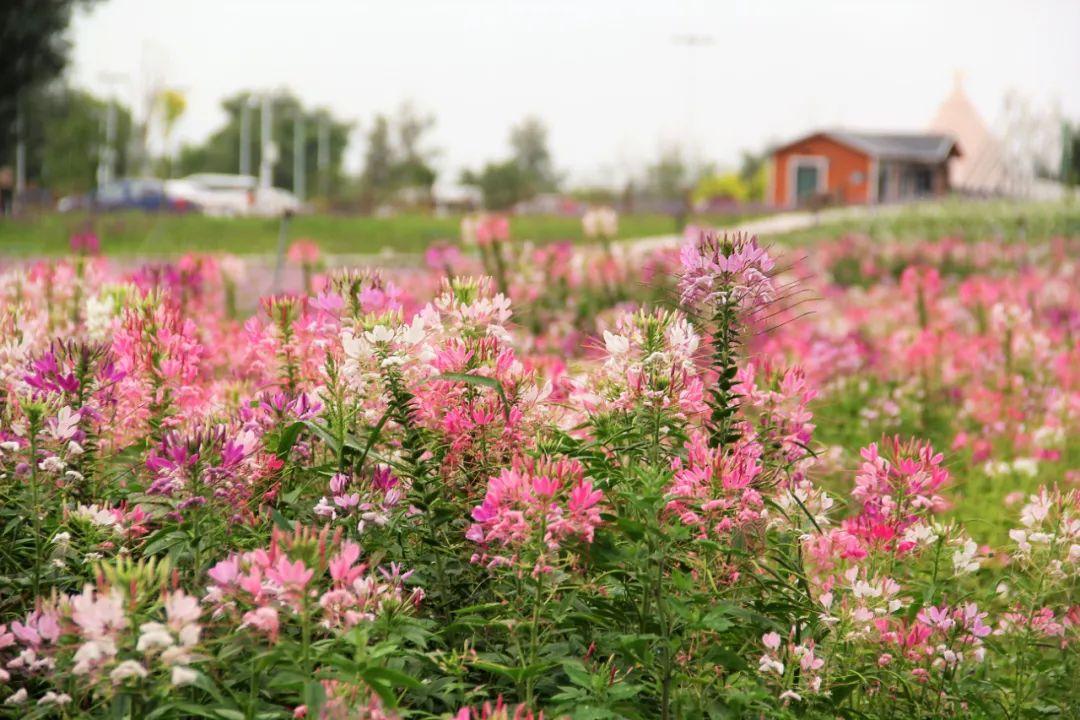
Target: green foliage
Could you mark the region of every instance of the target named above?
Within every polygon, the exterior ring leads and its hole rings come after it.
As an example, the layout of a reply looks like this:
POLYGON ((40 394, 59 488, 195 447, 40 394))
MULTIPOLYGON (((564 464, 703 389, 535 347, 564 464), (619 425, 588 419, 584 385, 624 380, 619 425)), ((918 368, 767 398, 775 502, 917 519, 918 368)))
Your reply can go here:
POLYGON ((510 134, 511 156, 505 160, 487 162, 480 171, 466 170, 461 175, 462 184, 474 186, 480 190, 484 199, 484 206, 490 210, 505 210, 542 192, 549 192, 557 189, 559 182, 548 147, 547 128, 539 118, 527 117, 518 125, 512 128, 510 134))
MULTIPOLYGON (((24 94, 23 111, 26 120, 24 134, 27 150, 27 182, 51 189, 57 195, 89 191, 96 185, 96 173, 100 156, 105 144, 105 123, 109 102, 82 90, 57 83, 33 89, 24 94)), ((130 110, 118 104, 116 108, 116 169, 118 176, 132 172, 133 159, 130 154, 133 126, 130 110)))
MULTIPOLYGON (((308 192, 320 191, 318 168, 319 129, 323 121, 329 126, 329 167, 326 179, 328 193, 333 197, 341 191, 343 184, 343 158, 352 124, 336 119, 325 110, 305 108, 297 97, 286 91, 280 91, 272 95, 272 137, 279 149, 279 157, 273 171, 273 186, 289 189, 293 188, 293 132, 298 116, 303 120, 305 166, 308 192)), ((226 123, 201 144, 181 147, 175 174, 182 175, 201 172, 238 173, 240 157, 242 115, 244 106, 250 103, 251 172, 256 173, 261 161, 260 114, 261 98, 252 92, 240 92, 224 100, 221 105, 227 116, 226 123)))
MULTIPOLYGON (((91 224, 102 240, 102 250, 105 255, 151 257, 176 256, 191 252, 225 252, 239 254, 272 254, 276 251, 280 224, 277 219, 253 218, 214 218, 196 214, 174 215, 131 212, 99 215, 46 213, 10 219, 0 224, 0 256, 61 255, 68 253, 70 236, 91 224)), ((328 215, 299 215, 291 220, 289 229, 290 237, 313 237, 325 252, 335 254, 421 253, 432 243, 457 239, 460 234, 461 216, 437 216, 422 214, 404 214, 388 217, 328 215)), ((586 242, 578 217, 530 215, 511 217, 512 236, 542 243, 558 241, 586 242)), ((671 231, 671 218, 657 214, 626 215, 620 218, 619 238, 631 238, 660 235, 671 231)))
POLYGON ((364 168, 359 181, 362 204, 369 211, 381 204, 397 200, 409 204, 424 205, 428 203, 437 174, 431 164, 435 151, 422 146, 424 138, 435 125, 435 116, 420 114, 410 103, 404 103, 393 120, 385 114, 377 115, 368 133, 364 168), (403 191, 413 191, 413 198, 399 197, 403 191))
MULTIPOLYGON (((70 46, 66 33, 73 12, 77 7, 91 7, 97 0, 8 0, 0 6, 0 77, 0 166, 13 162, 14 139, 14 124, 18 101, 27 102, 31 92, 58 76, 66 65, 70 46)), ((28 129, 37 122, 27 113, 23 129, 28 129)))

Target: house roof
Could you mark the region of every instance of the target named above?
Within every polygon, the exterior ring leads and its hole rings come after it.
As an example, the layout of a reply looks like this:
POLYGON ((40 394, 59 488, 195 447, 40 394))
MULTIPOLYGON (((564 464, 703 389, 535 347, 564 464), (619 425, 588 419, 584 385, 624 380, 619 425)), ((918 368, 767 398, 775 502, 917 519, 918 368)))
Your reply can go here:
POLYGON ((824 130, 801 138, 780 148, 781 150, 813 137, 824 136, 881 160, 905 160, 914 162, 935 163, 944 161, 950 157, 960 155, 960 151, 954 138, 946 134, 932 133, 899 133, 865 132, 842 130, 824 130))

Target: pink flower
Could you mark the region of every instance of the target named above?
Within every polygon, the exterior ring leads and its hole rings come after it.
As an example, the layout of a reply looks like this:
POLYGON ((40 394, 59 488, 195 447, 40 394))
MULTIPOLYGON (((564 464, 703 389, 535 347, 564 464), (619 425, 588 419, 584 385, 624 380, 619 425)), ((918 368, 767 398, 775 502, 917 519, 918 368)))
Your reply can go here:
POLYGON ((320 251, 317 243, 309 238, 300 238, 293 242, 288 249, 287 256, 288 260, 293 263, 300 264, 312 265, 319 262, 320 258, 320 251))
POLYGON ((277 635, 279 631, 279 621, 277 609, 270 607, 260 607, 244 614, 242 627, 247 626, 253 627, 267 635, 271 642, 276 641, 277 635))
MULTIPOLYGON (((484 501, 473 509, 472 515, 474 522, 465 533, 467 538, 489 549, 499 548, 514 554, 526 554, 534 569, 546 570, 550 566, 539 557, 547 551, 558 551, 566 541, 576 539, 585 543, 592 542, 595 530, 601 523, 599 504, 604 495, 583 478, 584 468, 576 460, 520 458, 497 476, 490 478, 484 501)), ((490 567, 505 564, 510 560, 504 555, 480 555, 475 561, 485 560, 490 567)))
POLYGON ((284 587, 293 589, 302 590, 312 578, 314 571, 307 568, 301 559, 291 563, 285 555, 278 558, 277 563, 268 570, 267 577, 272 581, 284 587))

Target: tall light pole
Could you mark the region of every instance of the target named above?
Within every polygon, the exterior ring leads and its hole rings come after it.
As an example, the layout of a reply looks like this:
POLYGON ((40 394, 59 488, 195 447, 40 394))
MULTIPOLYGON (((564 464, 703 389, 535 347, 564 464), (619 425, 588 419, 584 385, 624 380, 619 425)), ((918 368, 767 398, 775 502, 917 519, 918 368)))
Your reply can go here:
POLYGON ((241 108, 240 129, 239 168, 239 173, 246 176, 251 174, 251 117, 252 105, 254 101, 253 97, 248 96, 243 99, 241 108))
POLYGON ((303 110, 297 109, 295 116, 293 130, 293 193, 301 202, 305 200, 306 182, 306 158, 305 147, 306 143, 303 110))
POLYGON ((118 154, 116 145, 117 125, 117 101, 115 89, 115 85, 127 81, 127 76, 120 73, 102 73, 99 78, 110 87, 109 96, 105 120, 105 143, 99 154, 99 162, 97 170, 97 182, 99 187, 113 181, 116 175, 116 163, 118 154))
POLYGON ((271 188, 273 168, 277 159, 278 149, 272 137, 272 100, 269 93, 262 95, 261 120, 261 142, 259 184, 261 188, 271 188))
POLYGON ((324 199, 329 196, 330 152, 330 122, 328 113, 320 113, 318 133, 317 165, 320 185, 320 193, 324 199))

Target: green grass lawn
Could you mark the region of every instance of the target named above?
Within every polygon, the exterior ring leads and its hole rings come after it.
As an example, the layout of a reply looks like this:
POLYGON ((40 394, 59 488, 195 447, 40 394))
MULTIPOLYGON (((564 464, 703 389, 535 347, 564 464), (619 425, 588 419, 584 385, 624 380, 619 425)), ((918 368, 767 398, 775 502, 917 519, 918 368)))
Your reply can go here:
POLYGON ((862 217, 824 221, 816 227, 785 233, 775 239, 794 245, 810 245, 849 233, 865 234, 872 238, 884 240, 893 239, 909 240, 930 239, 951 236, 966 240, 1004 240, 1045 239, 1055 237, 1074 237, 1080 234, 1080 202, 970 201, 952 199, 939 202, 920 203, 895 210, 886 208, 877 213, 871 212, 862 217))
MULTIPOLYGON (((157 215, 132 212, 100 215, 46 213, 24 218, 0 220, 0 255, 13 256, 59 255, 68 252, 70 235, 92 226, 101 239, 103 251, 109 255, 148 256, 175 255, 191 252, 227 252, 241 254, 273 253, 276 249, 280 224, 276 219, 244 218, 231 219, 206 217, 199 215, 157 215)), ((370 254, 386 250, 401 253, 418 253, 437 240, 455 240, 459 237, 460 217, 437 217, 426 215, 404 215, 388 218, 323 215, 305 215, 291 219, 288 235, 290 239, 307 237, 315 240, 325 252, 333 254, 370 254)), ((542 216, 512 217, 512 230, 514 238, 542 243, 565 240, 580 242, 584 240, 580 219, 572 217, 542 216)), ((620 237, 635 238, 675 232, 673 218, 663 215, 629 215, 620 218, 620 237)), ((738 218, 701 218, 705 222, 734 223, 738 218)))

